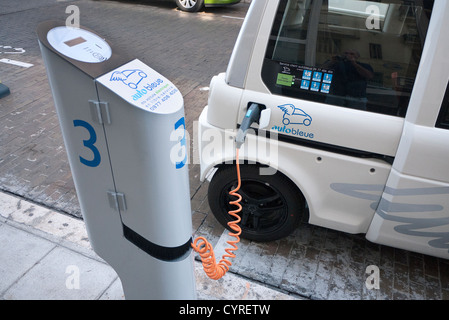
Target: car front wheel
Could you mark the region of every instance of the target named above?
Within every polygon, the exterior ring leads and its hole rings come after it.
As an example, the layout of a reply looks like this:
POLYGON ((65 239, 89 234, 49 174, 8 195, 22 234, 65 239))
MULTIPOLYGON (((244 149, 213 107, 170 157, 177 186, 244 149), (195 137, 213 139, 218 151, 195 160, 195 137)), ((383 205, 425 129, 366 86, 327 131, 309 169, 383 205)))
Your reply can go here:
POLYGON ((204 4, 204 0, 176 0, 176 3, 179 8, 184 11, 191 12, 195 12, 199 11, 203 8, 204 4))
MULTIPOLYGON (((278 240, 287 236, 298 227, 305 209, 305 201, 303 196, 292 182, 280 172, 270 175, 260 175, 260 167, 256 165, 241 165, 241 187, 239 192, 242 197, 242 211, 238 213, 241 218, 240 226, 242 230, 241 238, 262 242, 278 240)), ((237 175, 235 165, 223 165, 215 173, 209 185, 208 199, 211 210, 218 221, 225 227, 229 229, 227 223, 235 219, 227 213, 231 210, 236 210, 236 206, 228 203, 236 199, 228 193, 237 186, 237 175)))

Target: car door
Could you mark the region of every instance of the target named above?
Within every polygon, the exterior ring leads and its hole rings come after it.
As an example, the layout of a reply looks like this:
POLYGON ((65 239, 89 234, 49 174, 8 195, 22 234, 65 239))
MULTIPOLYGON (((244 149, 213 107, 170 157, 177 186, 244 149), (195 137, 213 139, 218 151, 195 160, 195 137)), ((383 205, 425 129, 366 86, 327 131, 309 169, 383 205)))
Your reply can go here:
POLYGON ((413 97, 407 114, 403 137, 400 143, 396 159, 381 200, 367 235, 368 240, 449 259, 449 166, 448 162, 449 156, 449 64, 447 60, 449 45, 446 40, 449 27, 449 2, 436 2, 429 31, 433 38, 427 43, 423 59, 424 71, 415 84, 420 89, 413 97))

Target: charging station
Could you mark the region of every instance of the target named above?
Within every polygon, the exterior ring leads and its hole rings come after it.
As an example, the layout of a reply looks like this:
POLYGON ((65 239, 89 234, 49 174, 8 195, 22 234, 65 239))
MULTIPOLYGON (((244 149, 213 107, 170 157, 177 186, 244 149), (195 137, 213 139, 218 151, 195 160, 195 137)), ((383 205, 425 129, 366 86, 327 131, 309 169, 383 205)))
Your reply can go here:
POLYGON ((96 253, 112 266, 121 279, 126 299, 195 299, 196 295, 191 242, 192 229, 191 214, 183 97, 173 83, 138 59, 129 58, 94 32, 85 28, 68 27, 62 22, 48 21, 40 24, 37 29, 39 43, 45 64, 80 205, 91 244, 96 253))

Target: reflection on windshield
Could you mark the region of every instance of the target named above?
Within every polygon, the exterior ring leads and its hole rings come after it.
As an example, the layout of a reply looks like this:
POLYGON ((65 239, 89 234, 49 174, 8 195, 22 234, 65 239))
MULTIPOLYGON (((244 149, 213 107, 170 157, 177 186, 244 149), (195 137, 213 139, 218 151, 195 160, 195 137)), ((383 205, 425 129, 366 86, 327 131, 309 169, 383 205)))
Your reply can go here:
POLYGON ((275 20, 266 54, 262 75, 264 81, 272 92, 304 99, 352 108, 399 116, 405 115, 419 65, 433 5, 433 1, 424 1, 415 0, 399 1, 385 0, 381 2, 348 0, 298 0, 292 1, 282 0, 275 20), (304 70, 333 74, 332 83, 314 82, 303 78, 304 70))

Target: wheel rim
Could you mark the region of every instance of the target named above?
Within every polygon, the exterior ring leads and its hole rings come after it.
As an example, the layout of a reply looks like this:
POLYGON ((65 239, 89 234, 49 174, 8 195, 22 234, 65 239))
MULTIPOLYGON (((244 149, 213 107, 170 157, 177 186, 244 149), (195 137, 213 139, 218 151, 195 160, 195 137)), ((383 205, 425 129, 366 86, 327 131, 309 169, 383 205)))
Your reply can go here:
POLYGON ((197 2, 197 0, 179 0, 180 3, 183 7, 187 9, 191 8, 195 6, 197 2))
MULTIPOLYGON (((278 190, 267 183, 256 180, 242 180, 242 184, 239 192, 242 197, 241 206, 242 204, 242 210, 239 214, 242 220, 240 224, 243 232, 260 235, 270 233, 275 231, 282 227, 287 219, 288 215, 286 200, 278 190)), ((235 188, 236 182, 228 184, 223 190, 221 197, 221 207, 228 211, 237 209, 235 205, 229 205, 229 201, 235 200, 235 198, 229 195, 229 191, 235 188)), ((230 221, 234 218, 226 214, 227 219, 230 221)))

